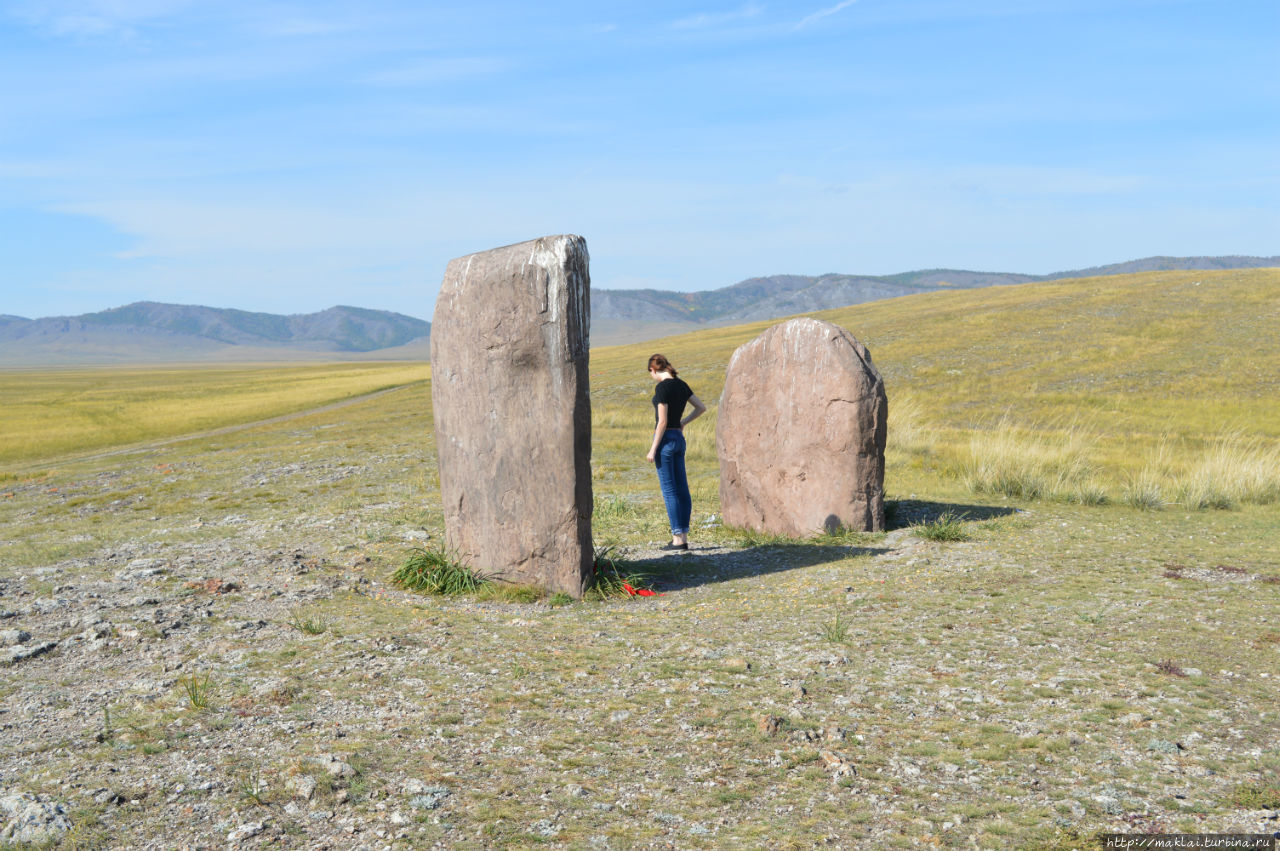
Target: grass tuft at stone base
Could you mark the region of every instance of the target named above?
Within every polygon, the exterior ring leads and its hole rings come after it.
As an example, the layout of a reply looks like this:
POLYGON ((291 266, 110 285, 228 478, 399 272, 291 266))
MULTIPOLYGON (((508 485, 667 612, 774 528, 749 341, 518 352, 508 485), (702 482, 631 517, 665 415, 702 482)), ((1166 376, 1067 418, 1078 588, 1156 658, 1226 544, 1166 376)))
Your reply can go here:
POLYGON ((403 588, 431 594, 450 595, 474 593, 491 580, 460 562, 456 555, 443 548, 418 548, 392 576, 392 580, 403 588))

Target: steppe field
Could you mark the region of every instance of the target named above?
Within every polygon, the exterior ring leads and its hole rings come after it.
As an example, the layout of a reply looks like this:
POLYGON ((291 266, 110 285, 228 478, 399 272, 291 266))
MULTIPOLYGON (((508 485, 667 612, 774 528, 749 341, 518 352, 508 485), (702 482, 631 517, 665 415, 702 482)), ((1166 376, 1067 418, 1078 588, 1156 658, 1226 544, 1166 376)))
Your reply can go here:
POLYGON ((1096 848, 1106 832, 1277 832, 1280 824, 1280 270, 1157 273, 928 294, 816 314, 846 327, 869 347, 889 390, 888 532, 780 540, 719 525, 714 409, 729 355, 771 322, 592 351, 594 534, 599 563, 661 596, 621 597, 605 582, 580 602, 491 583, 466 594, 434 595, 403 589, 392 576, 414 554, 444 555, 427 364, 383 363, 0 372, 0 833, 63 848, 809 848, 1096 848), (665 352, 712 411, 689 429, 694 524, 689 555, 660 555, 667 531, 655 475, 645 460, 652 420, 646 356, 665 352))

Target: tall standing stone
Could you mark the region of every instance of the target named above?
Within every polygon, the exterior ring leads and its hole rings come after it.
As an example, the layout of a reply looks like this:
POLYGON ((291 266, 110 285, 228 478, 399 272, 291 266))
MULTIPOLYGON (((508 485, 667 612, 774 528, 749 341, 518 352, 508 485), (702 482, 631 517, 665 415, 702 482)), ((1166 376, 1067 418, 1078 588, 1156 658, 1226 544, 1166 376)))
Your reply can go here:
POLYGON ((717 445, 721 474, 719 486, 724 524, 795 537, 842 528, 882 532, 885 524, 883 486, 888 405, 884 384, 866 348, 843 328, 820 320, 800 317, 775 326, 736 350, 729 363, 718 410, 717 445))
POLYGON ((588 379, 589 321, 589 255, 582 236, 551 236, 454 259, 447 266, 431 329, 432 397, 447 545, 479 572, 580 597, 592 577, 590 435, 591 425, 588 379))

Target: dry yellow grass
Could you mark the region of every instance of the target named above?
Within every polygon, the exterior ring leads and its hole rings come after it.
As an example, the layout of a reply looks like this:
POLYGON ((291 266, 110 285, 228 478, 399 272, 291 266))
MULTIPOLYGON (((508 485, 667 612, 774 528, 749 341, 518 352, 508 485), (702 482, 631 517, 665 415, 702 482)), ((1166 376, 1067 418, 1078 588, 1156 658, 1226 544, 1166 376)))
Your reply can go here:
POLYGON ((426 364, 403 363, 358 364, 108 368, 36 371, 0 371, 0 398, 4 399, 3 422, 4 441, 0 444, 0 465, 44 459, 259 420, 303 410, 384 389, 427 380, 430 371, 426 364))
MULTIPOLYGON (((1211 475, 1249 476, 1256 484, 1239 488, 1235 500, 1255 501, 1276 489, 1268 458, 1256 449, 1280 438, 1280 269, 1158 272, 996 288, 929 293, 813 314, 845 327, 868 346, 886 382, 890 403, 890 473, 941 471, 982 481, 1004 477, 1041 479, 1038 491, 1079 502, 1118 497, 1125 484, 1157 462, 1163 444, 1174 453, 1159 475, 1170 494, 1195 488, 1177 484, 1209 454, 1221 458, 1211 475)), ((721 328, 593 352, 593 386, 608 388, 593 397, 604 418, 620 407, 644 409, 648 392, 643 366, 647 355, 658 350, 669 356, 706 402, 713 405, 722 388, 724 369, 734 349, 778 320, 721 328)), ((607 434, 607 450, 622 436, 607 434)))

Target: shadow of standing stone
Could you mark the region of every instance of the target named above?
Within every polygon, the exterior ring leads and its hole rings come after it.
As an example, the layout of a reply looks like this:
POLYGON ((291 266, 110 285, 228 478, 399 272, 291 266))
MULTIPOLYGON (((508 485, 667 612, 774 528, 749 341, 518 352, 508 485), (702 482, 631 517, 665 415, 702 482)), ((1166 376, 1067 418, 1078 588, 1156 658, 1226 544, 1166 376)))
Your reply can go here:
POLYGON ((721 472, 720 488, 723 522, 730 526, 795 537, 842 528, 865 531, 885 530, 883 481, 888 409, 884 383, 866 348, 842 327, 812 318, 798 318, 776 325, 736 350, 729 363, 718 411, 717 448, 721 472))
POLYGON ((530 584, 580 597, 592 577, 590 438, 591 423, 588 384, 589 314, 589 254, 582 236, 551 236, 454 259, 447 266, 431 329, 432 396, 447 545, 475 570, 508 581, 530 584))

